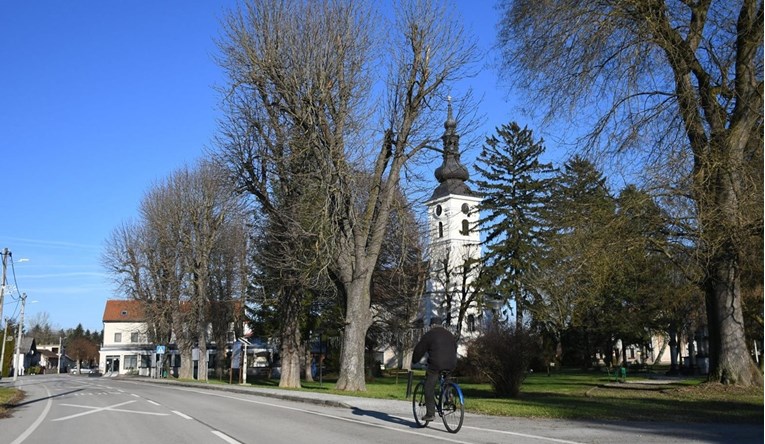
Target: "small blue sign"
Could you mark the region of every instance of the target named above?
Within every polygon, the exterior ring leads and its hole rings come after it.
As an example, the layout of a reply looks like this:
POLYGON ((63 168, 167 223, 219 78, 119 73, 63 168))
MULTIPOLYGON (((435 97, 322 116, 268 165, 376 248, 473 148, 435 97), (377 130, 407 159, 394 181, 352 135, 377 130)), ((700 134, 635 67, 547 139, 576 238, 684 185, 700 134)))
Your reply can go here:
POLYGON ((159 345, 157 346, 156 347, 156 353, 159 354, 165 354, 166 347, 163 345, 159 345))

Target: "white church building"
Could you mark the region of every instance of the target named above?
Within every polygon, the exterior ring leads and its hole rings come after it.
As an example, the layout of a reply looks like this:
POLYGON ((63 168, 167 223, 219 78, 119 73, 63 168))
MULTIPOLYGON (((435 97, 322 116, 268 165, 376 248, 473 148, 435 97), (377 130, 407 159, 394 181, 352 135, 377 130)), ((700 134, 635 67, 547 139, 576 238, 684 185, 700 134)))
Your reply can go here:
POLYGON ((443 142, 443 163, 435 171, 435 176, 439 184, 425 203, 427 209, 429 272, 423 304, 423 324, 429 326, 431 316, 439 316, 447 328, 460 338, 460 355, 465 353, 465 340, 475 337, 482 321, 486 319, 482 314, 482 299, 473 284, 479 272, 481 255, 478 205, 481 200, 468 186, 469 172, 461 162, 459 148, 459 135, 456 130, 456 121, 453 116, 451 104, 449 102, 443 142))
MULTIPOLYGON (((468 187, 469 171, 460 161, 459 142, 460 137, 456 130, 457 123, 453 116, 452 107, 449 102, 442 140, 443 144, 443 162, 434 172, 438 184, 425 204, 427 219, 427 258, 429 265, 429 273, 422 302, 420 319, 425 331, 429 328, 431 317, 439 317, 446 328, 453 332, 459 339, 458 354, 465 356, 467 349, 467 341, 477 335, 482 325, 491 319, 491 310, 486 310, 481 296, 473 286, 479 272, 481 253, 478 205, 482 199, 468 187)), ((391 346, 377 358, 388 368, 399 367, 399 354, 391 346)))

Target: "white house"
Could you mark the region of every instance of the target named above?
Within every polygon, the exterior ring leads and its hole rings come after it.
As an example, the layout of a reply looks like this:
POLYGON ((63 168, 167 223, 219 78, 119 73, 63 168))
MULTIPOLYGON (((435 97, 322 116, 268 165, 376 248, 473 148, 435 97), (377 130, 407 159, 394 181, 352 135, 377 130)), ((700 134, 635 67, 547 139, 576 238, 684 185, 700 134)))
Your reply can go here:
MULTIPOLYGON (((148 327, 143 311, 141 302, 132 300, 107 300, 103 317, 103 342, 100 352, 99 370, 106 376, 129 374, 156 377, 157 362, 161 360, 161 353, 170 354, 170 370, 173 376, 177 376, 181 358, 175 344, 157 344, 149 342, 147 333, 148 327)), ((256 341, 251 345, 247 345, 246 368, 250 369, 262 365, 263 356, 272 354, 270 346, 256 341)), ((217 344, 208 344, 208 362, 212 362, 212 358, 217 350, 217 344)), ((227 349, 231 348, 234 338, 232 329, 230 342, 224 345, 227 349)), ((199 352, 197 348, 193 352, 193 359, 197 361, 199 352)), ((245 337, 249 331, 245 328, 245 337)))
POLYGON ((99 370, 105 375, 126 374, 135 374, 143 376, 152 376, 152 369, 156 367, 155 345, 150 343, 147 338, 147 327, 141 303, 133 300, 107 300, 103 317, 103 342, 100 352, 99 370))

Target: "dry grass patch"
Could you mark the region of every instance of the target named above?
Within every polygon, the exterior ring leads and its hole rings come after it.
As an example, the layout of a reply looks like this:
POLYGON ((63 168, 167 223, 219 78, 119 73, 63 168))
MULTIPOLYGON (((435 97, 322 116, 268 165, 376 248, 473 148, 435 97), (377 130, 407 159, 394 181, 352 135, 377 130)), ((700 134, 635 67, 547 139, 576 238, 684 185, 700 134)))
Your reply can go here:
POLYGON ((10 388, 0 388, 0 418, 8 417, 10 415, 9 411, 13 406, 19 402, 24 399, 24 393, 18 389, 10 388))

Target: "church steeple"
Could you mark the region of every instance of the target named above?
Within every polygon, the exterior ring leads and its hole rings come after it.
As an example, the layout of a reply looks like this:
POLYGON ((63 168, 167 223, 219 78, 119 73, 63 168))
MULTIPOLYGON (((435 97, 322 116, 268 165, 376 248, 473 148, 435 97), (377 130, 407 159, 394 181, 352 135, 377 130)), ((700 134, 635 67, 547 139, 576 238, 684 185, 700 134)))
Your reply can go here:
POLYGON ((465 182, 469 179, 469 173, 467 169, 460 161, 459 146, 459 135, 456 131, 456 121, 453 116, 450 96, 448 102, 447 118, 444 124, 445 132, 442 137, 443 145, 443 164, 435 170, 435 176, 439 183, 430 199, 432 200, 452 194, 467 196, 475 196, 476 194, 469 188, 465 182))

